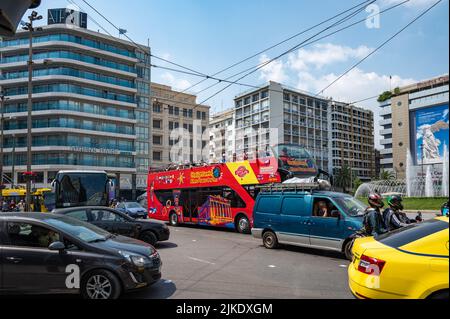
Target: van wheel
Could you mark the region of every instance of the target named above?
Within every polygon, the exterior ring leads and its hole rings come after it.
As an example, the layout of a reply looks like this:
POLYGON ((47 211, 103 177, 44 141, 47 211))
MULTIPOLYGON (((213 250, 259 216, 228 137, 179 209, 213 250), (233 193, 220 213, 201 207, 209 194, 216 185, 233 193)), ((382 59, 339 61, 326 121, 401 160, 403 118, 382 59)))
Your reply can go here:
POLYGON ((238 232, 244 234, 250 234, 251 230, 250 227, 250 223, 247 217, 243 215, 241 215, 236 221, 236 225, 235 225, 238 232))
POLYGON ((352 261, 353 259, 353 255, 352 250, 354 242, 355 239, 351 239, 347 241, 344 247, 343 251, 347 260, 352 261))
POLYGON ((178 226, 178 215, 176 213, 172 212, 171 214, 170 212, 169 218, 169 222, 171 226, 178 226))
POLYGON ((121 294, 122 289, 121 284, 118 279, 114 274, 109 271, 105 270, 94 270, 87 275, 82 281, 81 291, 83 298, 88 299, 117 299, 121 294))
POLYGON ((268 231, 263 234, 263 242, 264 246, 268 249, 274 249, 278 247, 278 241, 277 237, 275 233, 271 231, 268 231))

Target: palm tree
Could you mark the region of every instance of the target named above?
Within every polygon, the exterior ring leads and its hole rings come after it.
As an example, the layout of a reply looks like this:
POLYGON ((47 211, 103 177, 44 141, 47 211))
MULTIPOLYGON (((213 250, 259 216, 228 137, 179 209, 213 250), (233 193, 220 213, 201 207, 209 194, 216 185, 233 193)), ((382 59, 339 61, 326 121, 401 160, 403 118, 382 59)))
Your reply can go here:
POLYGON ((337 186, 342 187, 344 194, 346 191, 347 187, 349 187, 351 183, 353 175, 351 170, 349 166, 346 164, 344 164, 337 174, 335 180, 337 186))
POLYGON ((394 172, 385 170, 382 170, 380 173, 380 180, 393 180, 395 179, 395 175, 394 172))

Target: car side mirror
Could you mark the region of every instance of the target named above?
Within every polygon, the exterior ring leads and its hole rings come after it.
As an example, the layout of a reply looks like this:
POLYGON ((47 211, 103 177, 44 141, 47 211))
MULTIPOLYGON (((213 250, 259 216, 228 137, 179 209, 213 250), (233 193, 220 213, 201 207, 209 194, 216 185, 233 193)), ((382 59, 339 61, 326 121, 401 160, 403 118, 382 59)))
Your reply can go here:
POLYGON ((53 243, 49 245, 48 249, 51 251, 61 251, 65 250, 66 247, 65 247, 64 243, 57 241, 58 242, 53 242, 53 243))

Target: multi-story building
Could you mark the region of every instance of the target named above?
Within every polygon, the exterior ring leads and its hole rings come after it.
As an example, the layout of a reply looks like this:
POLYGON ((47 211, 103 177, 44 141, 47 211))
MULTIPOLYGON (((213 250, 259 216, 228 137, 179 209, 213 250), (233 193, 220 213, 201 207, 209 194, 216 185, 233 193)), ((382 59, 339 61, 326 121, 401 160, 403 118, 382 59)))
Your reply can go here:
POLYGON ((392 96, 379 104, 381 119, 379 123, 382 128, 380 132, 382 149, 380 151, 382 157, 381 162, 381 169, 394 172, 398 178, 405 178, 408 150, 412 156, 412 161, 415 166, 423 164, 437 165, 442 164, 442 159, 445 143, 448 147, 448 126, 449 76, 445 75, 396 89, 392 92, 392 96))
POLYGON ((235 152, 235 138, 234 115, 235 114, 234 109, 228 109, 228 110, 218 113, 212 115, 210 119, 209 129, 210 141, 209 145, 210 147, 210 158, 209 158, 211 162, 219 162, 222 158, 225 153, 225 160, 232 160, 235 152))
POLYGON ((325 98, 309 94, 296 89, 292 89, 275 82, 270 82, 266 85, 241 94, 235 97, 235 102, 236 152, 239 157, 245 150, 251 158, 256 149, 263 150, 272 145, 286 143, 299 144, 308 149, 316 161, 319 168, 327 171, 329 164, 328 117, 329 101, 325 98))
POLYGON ((197 97, 194 95, 173 90, 170 86, 153 83, 151 85, 152 99, 151 152, 152 154, 150 164, 151 168, 160 168, 172 164, 207 161, 209 156, 209 147, 208 149, 209 136, 207 130, 209 123, 209 106, 199 105, 196 102, 197 97))
MULTIPOLYGON (((138 47, 130 42, 86 29, 86 18, 81 13, 69 12, 64 9, 50 9, 49 14, 49 24, 33 32, 32 117, 32 171, 37 173, 36 187, 49 186, 57 171, 67 169, 104 170, 118 175, 121 189, 135 193, 135 189, 145 189, 146 174, 149 166, 150 96, 150 84, 149 47, 138 47), (80 14, 79 19, 63 19, 68 15, 80 14)), ((27 68, 29 32, 19 30, 14 38, 3 39, 0 48, 0 86, 6 98, 4 110, 4 171, 18 184, 25 183, 21 173, 26 170, 28 74, 27 68)))
POLYGON ((246 151, 251 158, 255 149, 263 150, 270 145, 285 143, 298 144, 306 148, 313 156, 319 168, 332 174, 337 174, 342 165, 347 164, 358 177, 363 181, 369 180, 374 174, 375 167, 374 158, 373 116, 371 111, 343 103, 333 101, 325 97, 317 96, 270 81, 269 84, 257 89, 238 95, 235 99, 235 116, 236 140, 235 145, 238 156, 246 151))
POLYGON ((374 137, 374 125, 373 112, 353 105, 332 101, 329 113, 329 122, 331 125, 329 131, 329 139, 331 143, 329 150, 330 165, 329 170, 334 175, 338 174, 343 165, 349 167, 355 175, 362 181, 370 181, 375 175, 375 160, 374 137))

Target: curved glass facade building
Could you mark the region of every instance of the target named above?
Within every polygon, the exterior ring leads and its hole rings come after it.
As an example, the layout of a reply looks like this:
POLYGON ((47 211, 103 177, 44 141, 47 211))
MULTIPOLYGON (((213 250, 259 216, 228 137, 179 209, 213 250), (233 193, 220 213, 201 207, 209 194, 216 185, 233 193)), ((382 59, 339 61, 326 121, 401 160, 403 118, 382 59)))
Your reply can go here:
MULTIPOLYGON (((36 187, 49 186, 57 171, 69 169, 104 170, 118 175, 121 190, 145 190, 146 176, 149 164, 150 98, 150 48, 143 46, 138 48, 132 43, 74 25, 59 23, 52 23, 33 33, 33 59, 32 170, 38 174, 36 187)), ((28 74, 28 32, 19 30, 14 38, 4 38, 0 43, 0 87, 6 97, 4 108, 4 172, 11 177, 13 168, 15 183, 23 184, 22 174, 26 169, 28 74)))

